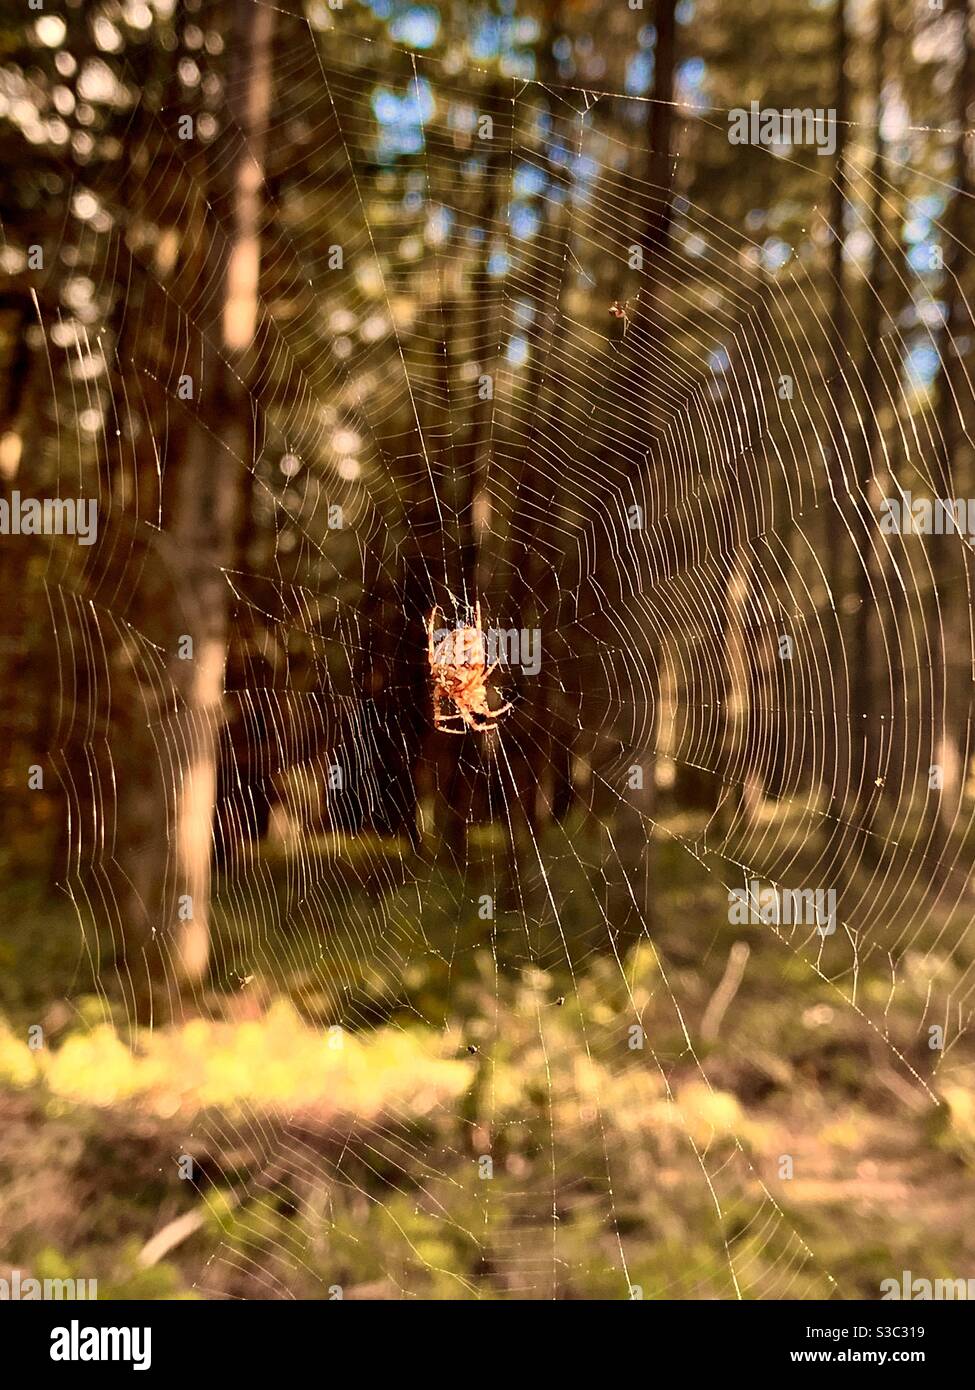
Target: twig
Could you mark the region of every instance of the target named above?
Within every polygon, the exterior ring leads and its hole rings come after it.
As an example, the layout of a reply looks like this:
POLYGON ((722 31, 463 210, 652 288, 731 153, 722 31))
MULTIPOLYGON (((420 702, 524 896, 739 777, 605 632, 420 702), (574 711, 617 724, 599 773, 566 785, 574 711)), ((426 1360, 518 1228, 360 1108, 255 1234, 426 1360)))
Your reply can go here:
POLYGON ((747 943, 737 942, 732 946, 723 976, 707 1006, 701 1024, 701 1039, 706 1042, 713 1042, 716 1038, 722 1021, 739 988, 750 953, 750 948, 747 943))

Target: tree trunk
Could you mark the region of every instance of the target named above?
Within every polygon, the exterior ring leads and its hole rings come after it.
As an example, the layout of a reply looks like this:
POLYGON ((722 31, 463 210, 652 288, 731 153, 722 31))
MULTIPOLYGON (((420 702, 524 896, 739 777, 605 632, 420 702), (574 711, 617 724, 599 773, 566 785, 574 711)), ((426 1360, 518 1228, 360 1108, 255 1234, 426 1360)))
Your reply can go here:
POLYGON ((879 408, 882 396, 881 355, 889 244, 884 215, 888 186, 887 157, 881 129, 889 22, 887 0, 879 0, 873 47, 873 72, 875 140, 871 172, 872 186, 869 225, 872 249, 862 320, 863 343, 860 376, 862 433, 856 441, 857 456, 856 477, 858 504, 863 509, 865 534, 856 574, 856 606, 852 639, 854 662, 851 676, 850 703, 852 766, 859 775, 857 796, 850 795, 843 820, 858 827, 862 836, 858 851, 873 858, 873 841, 869 833, 882 798, 886 769, 881 760, 889 757, 889 739, 881 738, 885 722, 888 735, 893 713, 889 700, 887 682, 878 680, 878 645, 886 639, 882 612, 876 611, 884 599, 882 547, 876 535, 874 499, 880 432, 879 408))
POLYGON ((833 402, 832 441, 827 447, 827 492, 822 509, 826 579, 830 588, 831 610, 826 614, 829 667, 822 718, 833 734, 825 746, 832 748, 831 756, 824 753, 826 840, 823 854, 826 871, 832 874, 844 861, 845 821, 852 774, 849 683, 847 677, 848 654, 843 619, 849 550, 846 528, 849 508, 848 461, 846 457, 848 402, 849 317, 846 300, 844 256, 847 191, 846 154, 849 112, 849 88, 846 70, 849 47, 846 0, 837 0, 834 23, 834 98, 836 144, 830 205, 829 273, 831 284, 830 324, 828 329, 827 388, 833 402))
MULTIPOLYGON (((671 175, 676 67, 676 0, 658 0, 655 12, 654 88, 647 129, 646 177, 651 200, 641 241, 644 259, 644 285, 627 333, 651 335, 657 332, 660 309, 662 266, 669 249, 672 217, 671 175)), ((653 757, 659 723, 661 650, 658 635, 651 631, 646 636, 646 665, 655 686, 648 694, 653 707, 645 747, 633 750, 634 765, 642 767, 642 786, 623 789, 618 842, 623 869, 633 876, 633 888, 645 918, 650 912, 651 880, 650 854, 652 819, 656 809, 656 770, 653 757)), ((637 402, 638 417, 634 425, 638 438, 648 433, 649 419, 645 404, 647 386, 638 356, 634 352, 634 379, 627 397, 637 402)), ((637 465, 645 465, 642 449, 637 465)))
MULTIPOLYGON (((964 496, 971 471, 962 455, 966 435, 965 419, 972 409, 972 392, 963 358, 963 338, 973 330, 962 283, 968 268, 973 225, 970 162, 969 110, 975 91, 975 61, 973 55, 970 0, 956 0, 954 8, 961 18, 961 52, 951 97, 953 121, 957 130, 954 182, 955 192, 946 215, 947 244, 944 257, 947 312, 941 340, 941 366, 935 411, 936 479, 940 498, 964 496)), ((931 760, 940 773, 940 788, 934 791, 933 813, 929 817, 934 847, 943 848, 959 813, 970 749, 970 728, 973 680, 970 602, 964 604, 967 559, 962 541, 954 543, 946 536, 933 536, 930 545, 934 590, 926 624, 931 650, 931 715, 934 737, 931 760)))
MULTIPOLYGON (((241 475, 250 462, 249 400, 246 387, 248 354, 257 330, 265 138, 272 91, 271 55, 274 7, 233 0, 227 104, 234 128, 224 132, 231 151, 225 207, 229 202, 231 225, 224 257, 220 323, 212 325, 203 347, 203 368, 198 400, 178 474, 171 532, 181 576, 184 637, 192 638, 192 658, 174 660, 174 679, 182 706, 180 721, 182 766, 176 805, 176 846, 179 894, 183 905, 178 915, 176 950, 179 974, 188 982, 201 981, 208 966, 211 910, 211 863, 229 621, 228 590, 222 569, 233 559, 241 475)), ((220 169, 228 165, 215 159, 210 192, 223 202, 220 169)))

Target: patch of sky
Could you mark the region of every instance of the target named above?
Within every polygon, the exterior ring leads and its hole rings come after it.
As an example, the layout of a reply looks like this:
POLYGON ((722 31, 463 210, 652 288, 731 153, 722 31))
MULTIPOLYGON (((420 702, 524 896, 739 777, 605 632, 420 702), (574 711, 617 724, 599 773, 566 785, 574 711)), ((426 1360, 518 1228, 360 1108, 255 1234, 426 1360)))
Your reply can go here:
POLYGON ((914 214, 929 219, 937 218, 945 209, 946 200, 938 195, 927 195, 912 200, 911 209, 914 214))
POLYGON ((428 243, 435 245, 440 244, 448 239, 453 221, 453 216, 449 209, 440 205, 430 209, 427 221, 426 236, 428 243))
POLYGON ((393 40, 414 49, 429 49, 434 45, 439 35, 440 27, 440 15, 436 9, 418 6, 410 6, 395 17, 389 27, 389 33, 393 40))
POLYGON ((592 182, 599 174, 599 163, 589 155, 577 155, 574 161, 574 174, 579 181, 592 182))
POLYGON ((537 235, 540 225, 540 219, 536 210, 527 204, 516 201, 511 204, 510 217, 510 223, 512 234, 516 239, 521 240, 529 239, 537 235))
POLYGON ((525 80, 531 80, 535 74, 535 59, 530 53, 512 53, 503 57, 501 63, 501 71, 505 76, 521 78, 525 80))
POLYGON ((780 238, 770 237, 765 242, 762 248, 762 257, 764 265, 768 270, 776 271, 786 264, 791 257, 792 253, 791 247, 780 238))
POLYGON ((910 351, 906 360, 906 371, 908 376, 925 387, 929 387, 936 378, 941 364, 939 355, 933 346, 929 343, 921 342, 914 346, 910 351))
POLYGON ((522 198, 536 196, 542 193, 546 185, 547 180, 545 174, 534 165, 521 163, 515 171, 513 183, 513 189, 516 196, 522 198))
POLYGON ((408 84, 404 94, 399 94, 387 87, 376 87, 372 97, 373 113, 380 127, 378 142, 380 159, 385 159, 399 155, 419 153, 424 148, 423 125, 431 119, 435 108, 433 93, 429 83, 424 79, 414 79, 408 84))
POLYGON ((703 59, 696 57, 687 60, 678 66, 678 84, 687 91, 697 92, 703 85, 706 73, 706 66, 703 59))
POLYGON ((943 301, 928 299, 920 302, 917 306, 917 315, 918 321, 927 327, 940 328, 945 323, 947 312, 947 306, 943 301))
POLYGON ((928 218, 916 215, 909 218, 904 225, 902 234, 904 241, 910 244, 920 242, 926 238, 930 230, 931 224, 928 218))
POLYGON ((528 356, 528 344, 526 339, 520 335, 514 335, 508 342, 506 354, 507 360, 512 366, 521 367, 526 363, 528 356))
POLYGON ((647 52, 639 52, 632 56, 627 64, 624 83, 626 94, 633 96, 645 95, 650 89, 652 84, 654 71, 654 58, 652 54, 647 52))
POLYGON ((470 40, 470 50, 474 59, 487 60, 495 57, 499 54, 501 39, 501 23, 497 16, 483 12, 475 22, 473 33, 470 40))
POLYGON ((933 248, 930 242, 921 242, 911 248, 907 255, 907 262, 911 269, 920 274, 926 273, 939 269, 934 263, 933 248))
POLYGON ((429 83, 424 79, 415 79, 410 81, 404 94, 400 95, 385 87, 377 88, 373 96, 373 110, 377 120, 384 125, 395 125, 400 124, 421 125, 429 121, 434 112, 434 97, 429 83))
POLYGON ((380 130, 377 142, 378 159, 382 163, 386 163, 400 156, 415 155, 423 151, 425 144, 422 130, 418 127, 403 126, 395 129, 389 128, 380 130))
POLYGON ((512 25, 511 37, 513 43, 528 45, 534 43, 539 36, 540 26, 535 19, 528 17, 519 17, 512 25))

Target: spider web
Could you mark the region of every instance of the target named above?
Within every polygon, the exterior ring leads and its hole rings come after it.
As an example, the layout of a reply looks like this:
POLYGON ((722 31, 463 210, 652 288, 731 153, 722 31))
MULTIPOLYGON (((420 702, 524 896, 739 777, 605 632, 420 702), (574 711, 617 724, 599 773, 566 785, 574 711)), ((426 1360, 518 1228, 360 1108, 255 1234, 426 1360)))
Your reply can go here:
MULTIPOLYGON (((777 981, 776 1013, 795 999, 834 1024, 835 1047, 884 1076, 905 1113, 936 1112, 942 1075, 968 1058, 970 801, 960 786, 948 848, 937 837, 926 779, 946 747, 936 669, 972 665, 971 632, 932 610, 930 547, 878 531, 878 500, 902 489, 954 497, 932 415, 919 410, 925 350, 943 344, 933 291, 870 226, 871 200, 928 199, 930 235, 948 243, 946 186, 911 163, 936 127, 893 130, 884 166, 873 163, 875 127, 848 126, 846 331, 825 267, 833 235, 834 162, 805 159, 809 204, 783 234, 703 202, 694 170, 718 164, 767 185, 803 154, 728 145, 727 112, 675 99, 666 183, 648 177, 649 99, 538 80, 512 50, 508 74, 446 64, 352 30, 340 12, 312 6, 306 18, 277 7, 270 126, 257 170, 267 206, 257 327, 248 373, 227 359, 251 417, 211 448, 247 484, 257 528, 218 569, 230 613, 221 716, 202 716, 221 745, 210 978, 248 999, 289 986, 305 1017, 345 1048, 378 1025, 405 1036, 422 1026, 470 1089, 345 1113, 327 1123, 307 1110, 209 1109, 175 1148, 209 1155, 195 1186, 234 1237, 215 1244, 195 1284, 206 1296, 293 1296, 295 1288, 343 1286, 343 1250, 372 1241, 376 1277, 344 1295, 558 1297, 577 1287, 621 1297, 827 1297, 850 1292, 795 1215, 776 1149, 730 1095, 732 1064, 766 1073, 776 1058, 753 1013, 739 1026, 732 1003, 751 951, 777 981), (492 629, 539 629, 542 655, 537 676, 508 663, 495 687, 514 707, 487 736, 431 734, 425 622, 436 604, 450 626, 470 623, 477 599, 492 629), (835 891, 836 932, 772 922, 728 933, 727 894, 752 882, 835 891), (659 1246, 680 1241, 680 1216, 697 1219, 718 1265, 685 1248, 664 1264, 645 1259, 637 1212, 659 1246), (870 627, 878 702, 858 729, 852 704, 862 618, 870 627), (870 266, 881 265, 903 308, 867 339, 870 266), (699 788, 703 813, 683 816, 668 795, 675 783, 699 788), (823 558, 844 554, 850 592, 833 593, 823 558), (476 1277, 453 1271, 454 1249, 475 1250, 476 1277), (927 1050, 930 1025, 944 1026, 944 1050, 927 1050), (421 986, 433 971, 447 1006, 421 986)), ((110 652, 127 650, 144 695, 131 723, 146 722, 169 809, 178 807, 197 730, 185 723, 169 656, 179 635, 143 619, 117 575, 180 569, 163 516, 187 419, 212 432, 203 405, 179 398, 179 378, 223 357, 213 308, 233 231, 198 142, 177 138, 178 103, 157 102, 144 205, 158 224, 195 227, 194 274, 170 275, 117 187, 92 192, 119 221, 93 303, 143 273, 150 289, 121 295, 122 320, 84 329, 64 357, 117 353, 145 390, 141 400, 74 388, 79 413, 97 407, 111 468, 96 473, 102 528, 91 599, 48 574, 65 716, 52 745, 64 749, 83 710, 95 711, 88 768, 63 760, 73 827, 66 882, 88 950, 107 927, 122 990, 137 989, 111 870, 127 790, 102 732, 121 729, 110 652), (143 436, 159 463, 158 504, 139 496, 125 442, 143 436)), ((167 842, 167 898, 149 947, 171 963, 179 887, 176 833, 167 842)), ((966 542, 944 536, 953 558, 944 596, 970 591, 966 542)), ((224 1018, 223 998, 200 986, 191 1015, 224 1018)), ((246 99, 240 76, 216 108, 221 122, 246 99)), ((70 476, 69 423, 58 456, 70 476)))

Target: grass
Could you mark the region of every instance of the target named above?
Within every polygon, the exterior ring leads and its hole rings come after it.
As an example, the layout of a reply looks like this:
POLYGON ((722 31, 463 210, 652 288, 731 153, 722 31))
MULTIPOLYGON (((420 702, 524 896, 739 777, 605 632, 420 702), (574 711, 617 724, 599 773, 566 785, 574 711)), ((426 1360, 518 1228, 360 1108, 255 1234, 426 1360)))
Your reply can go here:
MULTIPOLYGON (((496 885, 497 846, 488 837, 460 875, 411 861, 401 882, 363 892, 363 869, 330 844, 321 862, 305 857, 300 891, 294 865, 270 863, 275 890, 260 901, 274 923, 233 914, 234 894, 224 891, 213 978, 202 1010, 132 1039, 102 999, 78 994, 77 927, 30 898, 11 935, 20 980, 27 940, 46 932, 47 1012, 55 1021, 41 1050, 28 1048, 25 1029, 39 1016, 36 979, 20 994, 8 981, 0 1049, 0 1227, 9 1232, 3 1259, 43 1276, 52 1267, 99 1279, 103 1296, 496 1297, 878 1297, 880 1280, 907 1268, 932 1278, 975 1274, 972 1167, 975 1162, 975 1060, 965 1029, 949 1028, 944 1051, 930 1049, 928 1027, 963 996, 971 960, 956 916, 934 913, 897 958, 894 990, 886 952, 863 950, 855 974, 841 933, 823 941, 728 924, 725 891, 666 836, 656 856, 652 941, 616 926, 625 896, 598 874, 599 843, 543 846, 561 913, 529 919, 500 895, 494 920, 478 917, 478 897, 496 885), (749 946, 744 970, 709 1029, 701 1028, 736 947, 749 946), (40 1135, 27 1173, 22 1158, 27 1135, 40 1135)), ((891 940, 913 911, 908 901, 891 906, 891 940)))

